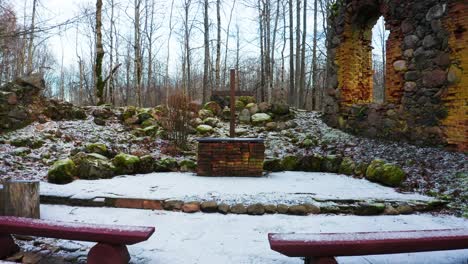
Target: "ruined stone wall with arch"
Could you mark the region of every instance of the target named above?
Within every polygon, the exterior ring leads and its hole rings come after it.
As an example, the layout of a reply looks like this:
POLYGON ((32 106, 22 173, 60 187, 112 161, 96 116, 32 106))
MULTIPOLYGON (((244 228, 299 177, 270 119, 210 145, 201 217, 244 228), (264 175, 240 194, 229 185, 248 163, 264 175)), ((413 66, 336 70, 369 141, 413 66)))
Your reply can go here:
POLYGON ((468 0, 338 0, 331 10, 329 21, 330 27, 328 37, 328 76, 325 103, 325 120, 331 125, 358 134, 397 140, 405 139, 418 144, 447 146, 460 151, 468 151, 468 0), (380 16, 384 16, 386 29, 391 32, 386 44, 385 99, 383 103, 375 103, 373 98, 372 37, 372 28, 380 16))

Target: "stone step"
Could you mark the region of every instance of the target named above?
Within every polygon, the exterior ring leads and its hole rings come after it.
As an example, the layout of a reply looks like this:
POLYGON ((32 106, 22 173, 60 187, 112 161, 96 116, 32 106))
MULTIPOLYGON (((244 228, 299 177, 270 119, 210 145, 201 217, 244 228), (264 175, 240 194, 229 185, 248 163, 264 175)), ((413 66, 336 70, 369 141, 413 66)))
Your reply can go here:
POLYGON ((266 204, 258 203, 242 203, 226 202, 213 200, 209 201, 205 200, 195 201, 142 199, 135 198, 96 197, 87 199, 83 199, 64 196, 45 195, 41 195, 41 203, 73 206, 94 207, 130 208, 137 209, 158 210, 175 211, 187 213, 201 212, 206 213, 239 214, 259 215, 276 213, 294 215, 329 214, 363 215, 388 215, 411 214, 421 212, 437 211, 445 207, 447 202, 439 200, 424 201, 420 200, 409 200, 405 201, 391 200, 360 200, 346 199, 342 200, 332 199, 314 199, 313 203, 266 204))

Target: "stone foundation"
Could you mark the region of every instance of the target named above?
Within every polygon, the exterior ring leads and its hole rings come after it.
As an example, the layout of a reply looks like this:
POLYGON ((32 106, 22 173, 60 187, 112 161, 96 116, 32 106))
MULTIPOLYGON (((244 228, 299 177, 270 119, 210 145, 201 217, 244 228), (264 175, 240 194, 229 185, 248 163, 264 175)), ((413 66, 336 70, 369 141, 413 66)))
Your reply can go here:
POLYGON ((197 164, 198 166, 197 175, 202 176, 263 176, 263 166, 265 147, 262 139, 250 139, 246 138, 226 139, 203 138, 198 140, 198 159, 197 164))
POLYGON ((468 151, 468 48, 468 5, 467 1, 443 0, 414 0, 410 1, 390 0, 339 0, 333 8, 330 18, 330 30, 328 44, 329 71, 325 111, 325 120, 331 125, 353 133, 399 140, 403 139, 419 144, 447 146, 460 151, 468 151), (386 28, 391 32, 387 42, 385 92, 385 99, 383 103, 376 103, 373 97, 371 29, 381 15, 385 18, 386 28))

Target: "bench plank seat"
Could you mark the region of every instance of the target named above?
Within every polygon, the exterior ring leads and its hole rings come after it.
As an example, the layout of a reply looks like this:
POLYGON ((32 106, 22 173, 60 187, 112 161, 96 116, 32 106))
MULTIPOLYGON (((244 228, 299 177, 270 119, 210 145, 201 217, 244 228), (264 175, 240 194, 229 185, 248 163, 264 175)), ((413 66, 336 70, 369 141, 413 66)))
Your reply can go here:
POLYGON ((41 237, 58 238, 72 240, 107 243, 114 244, 121 244, 130 245, 147 240, 155 232, 155 227, 142 227, 110 225, 100 225, 81 223, 73 223, 34 219, 15 217, 0 217, 0 234, 7 234, 28 235, 41 237))
POLYGON ((399 231, 379 232, 343 233, 322 233, 300 234, 268 234, 271 249, 290 257, 331 258, 337 256, 348 256, 371 255, 402 253, 432 251, 447 250, 464 249, 468 248, 468 229, 446 229, 442 230, 399 231))
POLYGON ((6 216, 0 216, 0 259, 4 258, 14 253, 19 250, 11 236, 13 234, 73 240, 93 242, 98 242, 90 251, 88 255, 88 264, 126 264, 130 259, 126 245, 131 245, 145 241, 150 238, 155 231, 154 227, 125 226, 113 225, 104 225, 80 223, 74 223, 35 219, 6 216))

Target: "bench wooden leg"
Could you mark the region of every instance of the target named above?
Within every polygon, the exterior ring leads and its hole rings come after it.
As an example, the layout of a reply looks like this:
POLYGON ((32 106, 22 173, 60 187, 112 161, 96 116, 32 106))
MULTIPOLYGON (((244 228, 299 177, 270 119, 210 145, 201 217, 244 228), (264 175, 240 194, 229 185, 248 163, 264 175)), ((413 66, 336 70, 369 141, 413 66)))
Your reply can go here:
POLYGON ((20 250, 20 248, 15 244, 14 240, 11 235, 8 235, 0 234, 0 259, 4 259, 9 256, 12 255, 20 250))
POLYGON ((307 264, 338 264, 338 263, 334 257, 306 257, 304 263, 307 264))
POLYGON ((124 245, 112 245, 103 243, 99 243, 90 249, 88 256, 87 263, 90 264, 128 264, 130 260, 130 256, 126 246, 124 245))

